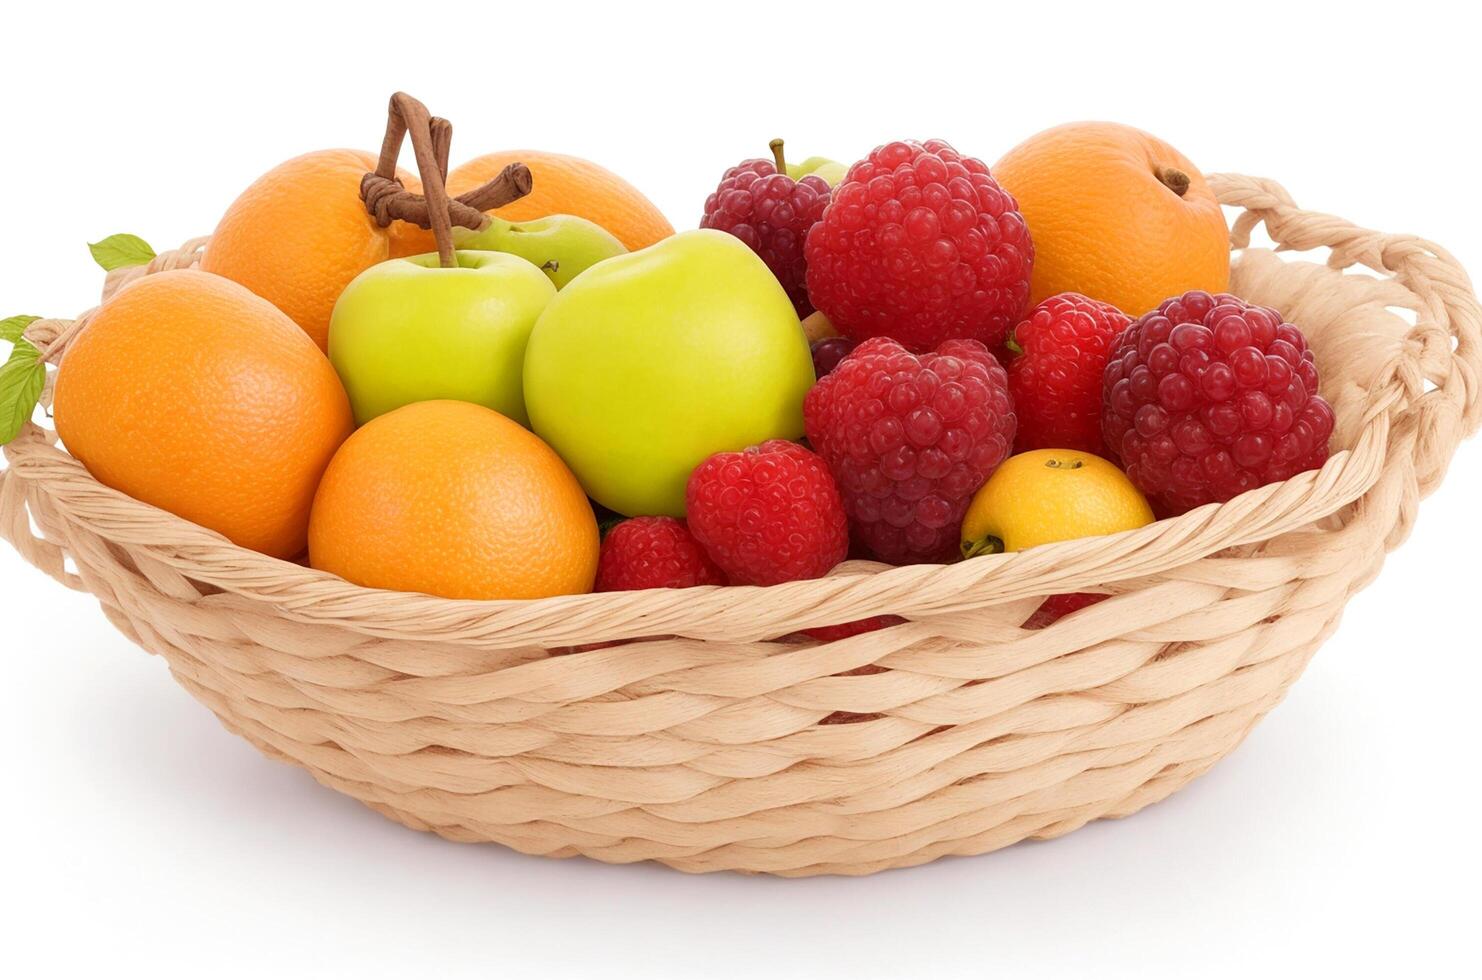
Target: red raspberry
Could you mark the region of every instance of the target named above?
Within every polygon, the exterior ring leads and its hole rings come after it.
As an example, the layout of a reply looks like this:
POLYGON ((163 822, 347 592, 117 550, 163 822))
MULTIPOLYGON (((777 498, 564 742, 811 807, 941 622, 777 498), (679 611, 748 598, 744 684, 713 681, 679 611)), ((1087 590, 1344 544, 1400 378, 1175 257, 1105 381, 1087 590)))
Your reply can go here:
POLYGON ((1074 449, 1105 456, 1107 452, 1101 431, 1102 378, 1110 347, 1131 319, 1113 306, 1073 293, 1063 293, 1044 300, 1015 328, 1011 340, 1021 352, 1008 363, 1009 384, 1018 421, 1015 452, 1043 449, 1074 449))
POLYGON ((816 378, 821 378, 830 373, 856 346, 855 341, 842 337, 829 337, 812 342, 811 349, 816 378))
POLYGON ((811 389, 804 402, 806 436, 834 473, 857 536, 878 559, 891 563, 944 562, 958 554, 960 525, 971 498, 1010 452, 1016 424, 1004 369, 986 347, 973 340, 946 341, 935 353, 914 355, 893 340, 876 338, 865 341, 811 389))
POLYGON ((595 591, 602 592, 658 588, 683 588, 701 585, 727 585, 726 576, 711 560, 683 522, 670 517, 637 517, 617 523, 602 540, 595 591))
POLYGON ((814 639, 824 642, 831 642, 905 623, 904 619, 891 615, 881 615, 843 624, 805 629, 801 632, 814 639))
POLYGON ((1071 613, 1095 604, 1110 597, 1104 594, 1088 593, 1068 593, 1048 596, 1023 625, 1024 629, 1040 629, 1048 626, 1071 613))
POLYGON ((1303 334, 1273 310, 1251 305, 1232 295, 1192 291, 1168 300, 1127 328, 1114 345, 1103 376, 1103 429, 1108 447, 1119 456, 1130 478, 1164 515, 1175 515, 1210 502, 1224 502, 1239 494, 1319 466, 1326 460, 1334 421, 1332 409, 1318 393, 1318 371, 1303 334))
POLYGON ((798 444, 782 440, 772 440, 739 452, 717 453, 695 468, 687 483, 686 504, 689 528, 711 557, 735 584, 768 585, 823 576, 846 557, 849 543, 847 521, 834 480, 820 458, 798 444))
MULTIPOLYGON (((718 188, 707 198, 700 227, 722 230, 741 239, 761 257, 786 290, 801 319, 813 312, 805 282, 804 243, 810 228, 821 218, 832 191, 825 179, 810 174, 795 182, 774 161, 753 158, 727 170, 718 188)), ((775 151, 781 156, 780 140, 775 151)))
POLYGON ((841 333, 857 340, 886 335, 914 351, 929 351, 948 339, 974 339, 996 348, 1025 311, 1034 252, 1028 229, 1014 199, 989 175, 988 167, 976 158, 962 156, 943 140, 893 142, 880 147, 852 167, 808 237, 806 247, 808 296, 841 333))

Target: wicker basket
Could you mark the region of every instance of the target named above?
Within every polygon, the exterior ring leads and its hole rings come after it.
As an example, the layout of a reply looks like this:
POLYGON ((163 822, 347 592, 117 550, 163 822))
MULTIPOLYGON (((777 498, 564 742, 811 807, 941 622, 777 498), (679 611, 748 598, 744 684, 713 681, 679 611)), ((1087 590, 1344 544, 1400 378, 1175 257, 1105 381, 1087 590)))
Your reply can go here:
MULTIPOLYGON (((1308 333, 1338 419, 1335 454, 1321 470, 1116 537, 1074 541, 944 566, 887 567, 850 561, 828 578, 764 588, 706 588, 476 603, 366 590, 308 568, 247 552, 208 531, 99 485, 36 424, 6 448, 0 480, 0 531, 27 559, 68 586, 96 594, 108 618, 130 639, 165 658, 178 681, 244 739, 407 826, 461 841, 495 841, 528 853, 664 863, 683 870, 861 874, 1063 834, 1095 818, 1128 815, 1172 793, 1230 752, 1284 693, 1414 521, 1419 500, 1437 485, 1459 440, 1482 422, 1482 314, 1464 271, 1440 248, 1412 237, 1383 235, 1297 208, 1274 182, 1220 174, 1210 179, 1223 203, 1245 209, 1234 225, 1234 292, 1281 310, 1308 333), (1020 627, 1046 594, 1091 590, 1113 597, 1038 631, 1020 627), (889 613, 905 624, 824 645, 788 636, 797 630, 889 613), (1246 247, 1259 221, 1282 249, 1332 248, 1326 267, 1246 247), (1356 264, 1382 275, 1343 274, 1356 264)), ((39 321, 29 333, 55 362, 79 323, 39 321)), ((105 295, 135 275, 196 263, 205 241, 110 279, 105 295)))

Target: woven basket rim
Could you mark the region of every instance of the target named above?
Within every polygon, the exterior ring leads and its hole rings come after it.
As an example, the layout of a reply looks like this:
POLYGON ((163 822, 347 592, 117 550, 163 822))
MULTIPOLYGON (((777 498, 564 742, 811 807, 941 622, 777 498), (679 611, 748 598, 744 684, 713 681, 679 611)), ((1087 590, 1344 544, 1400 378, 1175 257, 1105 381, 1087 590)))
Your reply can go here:
MULTIPOLYGON (((1334 454, 1322 468, 1139 529, 1105 537, 1077 539, 944 565, 888 566, 847 561, 828 577, 766 587, 728 586, 575 595, 523 600, 464 600, 364 588, 318 570, 240 548, 220 535, 100 484, 57 443, 55 433, 32 424, 5 450, 11 471, 22 472, 33 493, 46 494, 73 519, 111 540, 147 551, 187 577, 244 598, 269 604, 291 619, 303 622, 333 622, 373 636, 415 638, 428 632, 462 642, 542 646, 667 635, 719 640, 775 639, 783 622, 822 626, 883 614, 933 614, 1058 592, 1084 591, 1167 571, 1240 545, 1254 544, 1324 519, 1363 496, 1379 479, 1399 422, 1420 442, 1421 418, 1453 445, 1479 422, 1476 392, 1482 361, 1476 336, 1475 301, 1469 294, 1454 299, 1472 306, 1454 327, 1460 339, 1450 363, 1463 366, 1442 376, 1411 377, 1398 367, 1375 394, 1355 444, 1334 454)), ((1408 244, 1464 273, 1443 250, 1411 236, 1380 236, 1333 217, 1334 229, 1320 243, 1336 250, 1330 264, 1359 262, 1382 272, 1404 273, 1387 251, 1408 244), (1353 231, 1375 238, 1358 255, 1353 231)), ((1269 225, 1295 206, 1273 181, 1213 173, 1208 179, 1224 204, 1244 206, 1269 225), (1252 206, 1252 195, 1273 197, 1265 208, 1252 206)), ((193 264, 207 240, 195 239, 178 252, 180 264, 193 264)), ((1232 251, 1247 249, 1252 222, 1232 230, 1232 251)), ((139 275, 175 267, 163 255, 139 275)))
MULTIPOLYGON (((31 478, 44 493, 59 480, 86 485, 86 494, 64 494, 76 504, 67 513, 95 532, 132 547, 148 547, 191 578, 232 593, 254 595, 305 621, 350 621, 367 628, 365 600, 402 607, 389 613, 397 619, 412 616, 428 623, 428 614, 453 611, 459 619, 517 613, 535 618, 614 610, 683 594, 687 605, 721 593, 731 606, 742 596, 748 618, 760 614, 753 636, 725 630, 726 639, 768 638, 766 609, 804 602, 821 610, 817 626, 839 621, 843 603, 861 607, 856 619, 885 612, 868 604, 871 592, 892 595, 888 610, 903 616, 982 604, 979 592, 961 599, 968 587, 986 581, 1003 582, 993 590, 994 599, 1005 601, 1057 591, 1078 591, 1165 571, 1237 546, 1257 543, 1325 518, 1362 496, 1380 477, 1389 435, 1388 417, 1380 415, 1365 427, 1355 448, 1334 453, 1323 467, 1249 492, 1226 503, 1210 505, 1127 532, 1044 544, 1024 551, 980 556, 953 563, 894 566, 862 561, 844 562, 830 577, 764 586, 700 586, 684 590, 653 589, 514 600, 454 599, 364 587, 300 563, 268 556, 235 544, 218 533, 99 483, 65 450, 37 435, 27 434, 26 451, 45 458, 54 470, 52 477, 31 478), (266 596, 252 581, 269 575, 274 583, 266 596), (898 598, 909 586, 919 597, 898 598)), ((655 635, 653 622, 604 631, 601 640, 655 635)))

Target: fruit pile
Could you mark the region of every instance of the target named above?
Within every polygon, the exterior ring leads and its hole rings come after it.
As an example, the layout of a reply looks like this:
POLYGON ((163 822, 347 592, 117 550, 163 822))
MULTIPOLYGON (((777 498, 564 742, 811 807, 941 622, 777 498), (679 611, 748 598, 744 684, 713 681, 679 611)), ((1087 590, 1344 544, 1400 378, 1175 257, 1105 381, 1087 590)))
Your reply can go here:
MULTIPOLYGON (((448 171, 449 127, 407 96, 396 96, 382 155, 320 150, 279 165, 243 192, 221 218, 198 269, 141 276, 98 311, 61 361, 54 394, 55 427, 67 448, 99 481, 273 557, 303 561, 363 586, 469 599, 522 599, 593 591, 773 584, 823 576, 851 556, 889 563, 944 562, 1133 529, 1322 465, 1335 422, 1299 327, 1228 292, 1228 234, 1219 204, 1195 166, 1167 144, 1125 126, 1087 122, 1051 129, 1016 146, 992 168, 941 140, 886 142, 849 167, 819 157, 789 165, 779 139, 770 156, 732 165, 703 204, 700 229, 678 233, 633 185, 589 162, 534 150, 493 153, 448 171), (396 169, 401 135, 410 134, 420 174, 396 169)), ((1 373, 0 438, 13 438, 41 393, 22 318, 4 322, 15 352, 1 373)), ((121 235, 94 249, 109 268, 150 258, 142 241, 121 235)), ((1099 597, 1055 596, 1028 625, 1042 625, 1099 597)), ((811 631, 825 641, 897 622, 883 618, 811 631)))

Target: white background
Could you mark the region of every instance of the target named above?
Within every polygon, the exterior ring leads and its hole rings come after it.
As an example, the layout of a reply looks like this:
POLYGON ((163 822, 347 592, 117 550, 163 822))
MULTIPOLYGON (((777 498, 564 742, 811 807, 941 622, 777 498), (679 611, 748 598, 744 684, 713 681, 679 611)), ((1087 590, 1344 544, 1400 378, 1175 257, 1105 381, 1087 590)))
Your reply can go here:
MULTIPOLYGON (((31 978, 134 967, 156 976, 1168 976, 1339 974, 1364 966, 1424 977, 1476 970, 1478 849, 1476 692, 1482 685, 1476 614, 1482 443, 1468 444, 1416 528, 1281 707, 1214 773, 1131 820, 1097 824, 1061 840, 864 879, 773 880, 526 858, 495 847, 458 846, 399 828, 229 736, 150 659, 113 632, 89 597, 70 594, 1 547, 0 822, 0 974, 31 978)), ((816 5, 794 2, 723 5, 405 4, 321 12, 319 5, 26 4, 4 14, 0 313, 73 314, 93 302, 101 280, 84 242, 129 230, 164 248, 206 231, 242 186, 279 160, 318 147, 379 145, 387 95, 402 87, 457 123, 453 162, 496 148, 531 146, 586 155, 631 178, 682 227, 692 227, 721 170, 784 134, 793 153, 851 160, 888 138, 941 136, 989 162, 1034 130, 1080 117, 1128 121, 1168 138, 1203 167, 1277 177, 1302 203, 1379 229, 1422 233, 1482 270, 1476 179, 1481 78, 1472 30, 1424 3, 1311 11, 1299 4, 1161 4, 1143 16, 1114 3, 1020 21, 985 4, 816 5)))

